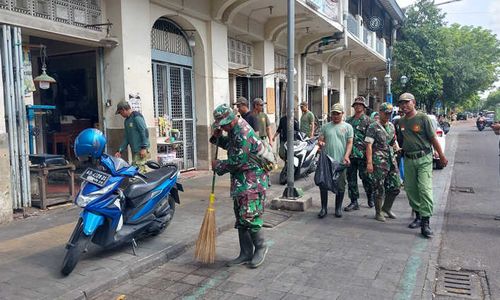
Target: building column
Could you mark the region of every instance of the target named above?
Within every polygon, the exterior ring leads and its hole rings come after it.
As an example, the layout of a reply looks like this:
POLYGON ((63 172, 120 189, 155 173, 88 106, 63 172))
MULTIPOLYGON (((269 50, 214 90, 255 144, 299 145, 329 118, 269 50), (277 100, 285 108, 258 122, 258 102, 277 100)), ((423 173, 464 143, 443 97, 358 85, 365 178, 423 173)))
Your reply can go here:
MULTIPOLYGON (((6 130, 5 117, 5 113, 3 83, 2 72, 0 72, 0 120, 3 120, 0 123, 0 170, 10 170, 10 162, 9 145, 8 134, 6 130)), ((10 182, 11 180, 9 171, 0 172, 0 224, 6 223, 12 220, 13 211, 12 208, 11 189, 10 182)), ((1 67, 1 61, 0 63, 0 69, 1 67)))
MULTIPOLYGON (((270 41, 262 41, 254 44, 254 62, 255 68, 261 70, 263 74, 269 74, 273 72, 275 67, 274 60, 274 44, 270 41)), ((274 76, 265 76, 263 79, 263 99, 266 103, 266 112, 268 115, 271 123, 276 123, 277 111, 277 107, 275 89, 275 81, 274 76)))
POLYGON ((118 37, 120 45, 111 49, 104 49, 104 88, 103 92, 104 102, 108 101, 111 105, 103 108, 103 118, 107 128, 108 146, 108 153, 114 154, 123 139, 123 118, 119 115, 115 115, 117 102, 128 100, 130 96, 139 96, 137 103, 149 129, 152 156, 156 158, 156 133, 155 129, 151 61, 151 39, 150 6, 149 1, 110 0, 105 2, 107 15, 112 24, 111 34, 118 37), (125 16, 135 16, 130 18, 125 16))
POLYGON ((328 116, 328 66, 326 63, 322 63, 321 66, 321 78, 322 98, 322 115, 320 116, 322 120, 326 120, 328 116))
POLYGON ((339 103, 343 105, 345 108, 346 102, 346 97, 345 84, 346 86, 345 77, 345 70, 342 69, 334 71, 333 76, 333 85, 339 92, 339 103))

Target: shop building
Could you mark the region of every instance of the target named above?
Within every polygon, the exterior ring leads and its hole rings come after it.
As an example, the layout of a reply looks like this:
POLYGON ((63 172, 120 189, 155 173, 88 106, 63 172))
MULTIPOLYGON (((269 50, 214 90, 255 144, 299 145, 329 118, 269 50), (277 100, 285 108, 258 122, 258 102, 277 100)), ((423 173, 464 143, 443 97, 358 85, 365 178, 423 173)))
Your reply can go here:
MULTIPOLYGON (((77 133, 87 127, 101 128, 108 138, 107 153, 114 154, 123 137, 123 119, 115 114, 116 104, 122 100, 127 100, 144 115, 150 132, 153 157, 175 161, 184 170, 209 168, 212 152, 208 139, 211 133, 212 111, 218 104, 234 102, 237 97, 243 96, 251 100, 258 97, 266 102, 265 110, 275 123, 286 110, 286 68, 287 11, 286 2, 275 0, 214 0, 208 1, 186 0, 84 0, 80 1, 62 0, 0 0, 0 23, 3 37, 13 37, 18 31, 21 44, 2 43, 2 68, 10 67, 9 73, 20 76, 22 93, 6 93, 5 88, 15 89, 4 78, 0 98, 0 115, 8 120, 7 104, 22 101, 22 105, 56 106, 54 109, 41 109, 35 113, 34 129, 30 132, 28 122, 0 124, 0 167, 13 166, 14 171, 3 175, 0 193, 0 221, 9 219, 12 209, 30 205, 29 195, 22 195, 20 185, 29 184, 29 176, 25 178, 31 139, 33 153, 58 153, 72 161, 72 141, 77 133), (30 80, 41 74, 44 61, 47 74, 55 80, 46 90, 30 80), (21 68, 16 68, 5 60, 17 46, 23 63, 21 68), (17 142, 12 144, 12 124, 16 124, 17 142)), ((307 100, 319 123, 325 123, 330 106, 339 101, 349 108, 353 98, 359 94, 370 96, 370 105, 376 108, 383 98, 386 63, 398 24, 403 20, 403 13, 394 0, 297 0, 296 4, 295 104, 307 100), (372 77, 379 77, 378 85, 369 84, 372 77), (371 22, 375 32, 367 29, 371 22)))

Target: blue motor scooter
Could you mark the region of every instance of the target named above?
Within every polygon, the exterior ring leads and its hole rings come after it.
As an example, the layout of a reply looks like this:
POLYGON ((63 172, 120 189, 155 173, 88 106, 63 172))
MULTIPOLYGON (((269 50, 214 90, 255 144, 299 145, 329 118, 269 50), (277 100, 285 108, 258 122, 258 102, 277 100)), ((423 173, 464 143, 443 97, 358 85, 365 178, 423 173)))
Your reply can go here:
POLYGON ((183 191, 182 185, 177 182, 179 171, 176 165, 161 166, 151 160, 147 165, 154 170, 144 174, 139 173, 137 167, 131 166, 121 158, 111 157, 103 153, 106 140, 103 134, 97 129, 86 129, 79 134, 75 141, 75 153, 77 157, 91 157, 99 161, 100 169, 89 168, 85 170, 81 176, 82 182, 80 190, 75 199, 75 203, 83 209, 73 232, 66 246, 66 252, 61 271, 65 275, 70 274, 78 262, 81 254, 86 251, 89 242, 108 248, 131 242, 135 252, 136 240, 149 235, 158 235, 168 226, 173 217, 175 210, 175 203, 180 203, 178 191, 183 191))

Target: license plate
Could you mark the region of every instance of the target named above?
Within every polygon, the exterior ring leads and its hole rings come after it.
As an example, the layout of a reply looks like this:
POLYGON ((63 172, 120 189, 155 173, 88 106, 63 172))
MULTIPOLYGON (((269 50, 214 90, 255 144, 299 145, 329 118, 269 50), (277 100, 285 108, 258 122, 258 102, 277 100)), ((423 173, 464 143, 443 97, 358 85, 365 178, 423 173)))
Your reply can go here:
POLYGON ((111 176, 111 175, 108 174, 94 169, 88 168, 82 173, 83 174, 79 177, 84 180, 100 187, 104 186, 111 176))

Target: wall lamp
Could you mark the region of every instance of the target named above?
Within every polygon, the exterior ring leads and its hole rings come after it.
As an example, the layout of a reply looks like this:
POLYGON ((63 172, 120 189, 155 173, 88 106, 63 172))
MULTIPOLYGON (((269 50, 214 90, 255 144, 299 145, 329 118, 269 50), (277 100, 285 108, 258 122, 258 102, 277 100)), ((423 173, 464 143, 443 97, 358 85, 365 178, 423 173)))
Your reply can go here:
POLYGON ((84 26, 85 28, 94 27, 99 27, 106 26, 106 36, 103 38, 99 40, 99 44, 103 46, 101 47, 108 48, 113 48, 119 45, 119 42, 117 38, 110 35, 110 30, 113 24, 108 19, 106 23, 88 24, 84 26))

